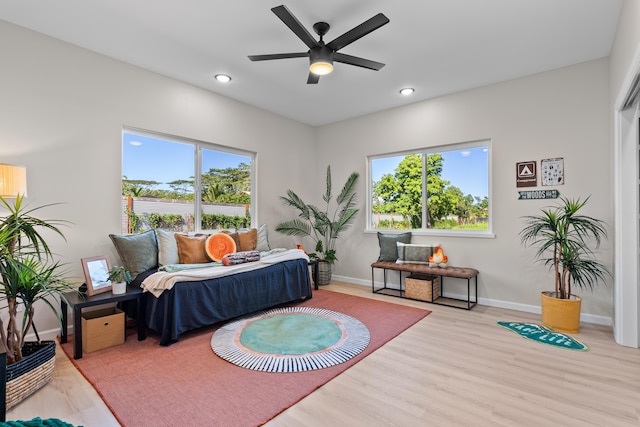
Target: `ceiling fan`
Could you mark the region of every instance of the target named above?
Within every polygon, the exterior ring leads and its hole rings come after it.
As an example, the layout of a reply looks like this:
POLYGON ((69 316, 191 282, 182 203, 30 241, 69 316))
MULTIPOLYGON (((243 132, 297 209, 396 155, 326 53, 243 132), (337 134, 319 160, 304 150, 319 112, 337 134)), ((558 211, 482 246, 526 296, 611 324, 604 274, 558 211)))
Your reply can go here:
POLYGON ((281 19, 310 49, 306 52, 259 55, 250 55, 249 60, 258 61, 304 57, 309 57, 310 64, 307 84, 317 84, 321 75, 329 74, 333 69, 333 61, 378 71, 386 64, 337 52, 341 49, 382 26, 389 23, 389 19, 381 12, 326 44, 323 40, 323 36, 329 31, 330 25, 325 22, 318 22, 313 25, 314 31, 321 37, 318 42, 289 10, 286 6, 282 5, 271 9, 273 13, 281 19))

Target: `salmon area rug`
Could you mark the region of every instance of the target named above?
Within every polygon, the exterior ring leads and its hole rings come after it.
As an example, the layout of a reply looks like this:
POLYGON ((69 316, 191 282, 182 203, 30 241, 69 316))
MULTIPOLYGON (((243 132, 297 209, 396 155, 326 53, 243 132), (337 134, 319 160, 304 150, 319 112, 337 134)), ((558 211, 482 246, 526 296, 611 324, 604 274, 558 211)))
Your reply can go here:
POLYGON ((72 340, 60 345, 74 365, 95 388, 122 426, 139 427, 150 426, 207 425, 239 427, 262 425, 349 368, 428 315, 431 311, 324 290, 316 290, 310 300, 285 306, 307 307, 331 310, 356 318, 366 326, 370 334, 370 342, 363 351, 343 363, 322 369, 300 372, 262 372, 237 366, 217 356, 210 345, 212 336, 225 322, 183 334, 178 342, 167 347, 159 346, 160 336, 149 330, 145 341, 138 341, 135 328, 127 330, 127 338, 124 344, 87 354, 77 360, 73 359, 72 340))

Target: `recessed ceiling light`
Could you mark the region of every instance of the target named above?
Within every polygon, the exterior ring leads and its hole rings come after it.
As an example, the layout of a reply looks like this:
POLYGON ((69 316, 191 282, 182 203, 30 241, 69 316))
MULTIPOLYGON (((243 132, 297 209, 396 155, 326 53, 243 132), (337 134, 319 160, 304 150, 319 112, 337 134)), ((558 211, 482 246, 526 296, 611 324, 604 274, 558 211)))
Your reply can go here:
POLYGON ((232 80, 230 76, 223 74, 217 74, 216 76, 215 74, 215 79, 219 81, 219 82, 226 83, 231 81, 232 80))
POLYGON ((404 88, 399 91, 400 93, 401 94, 407 96, 413 94, 415 91, 415 89, 411 88, 404 88))

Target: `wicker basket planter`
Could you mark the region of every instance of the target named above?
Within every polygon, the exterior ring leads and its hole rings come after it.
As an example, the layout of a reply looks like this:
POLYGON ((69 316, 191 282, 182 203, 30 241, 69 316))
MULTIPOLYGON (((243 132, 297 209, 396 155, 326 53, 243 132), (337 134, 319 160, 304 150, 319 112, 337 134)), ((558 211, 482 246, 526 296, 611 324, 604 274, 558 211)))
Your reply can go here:
POLYGON ((16 405, 42 387, 52 378, 55 365, 55 352, 56 346, 55 341, 42 341, 41 343, 31 342, 26 342, 23 347, 23 359, 6 367, 6 408, 7 410, 16 405))
POLYGON ((332 270, 332 265, 329 263, 321 260, 318 264, 318 285, 327 285, 331 282, 332 270))
POLYGON ((414 273, 405 278, 405 297, 418 300, 432 302, 440 296, 439 277, 425 274, 414 273))

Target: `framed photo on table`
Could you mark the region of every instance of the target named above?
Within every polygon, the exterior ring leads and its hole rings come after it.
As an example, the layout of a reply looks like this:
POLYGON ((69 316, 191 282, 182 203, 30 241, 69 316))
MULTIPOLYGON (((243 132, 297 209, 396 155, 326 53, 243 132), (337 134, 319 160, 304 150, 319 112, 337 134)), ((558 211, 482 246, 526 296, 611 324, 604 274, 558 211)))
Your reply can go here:
POLYGON ((81 259, 87 288, 87 295, 90 296, 112 290, 112 284, 108 277, 111 266, 108 260, 105 256, 98 256, 94 257, 81 259))

